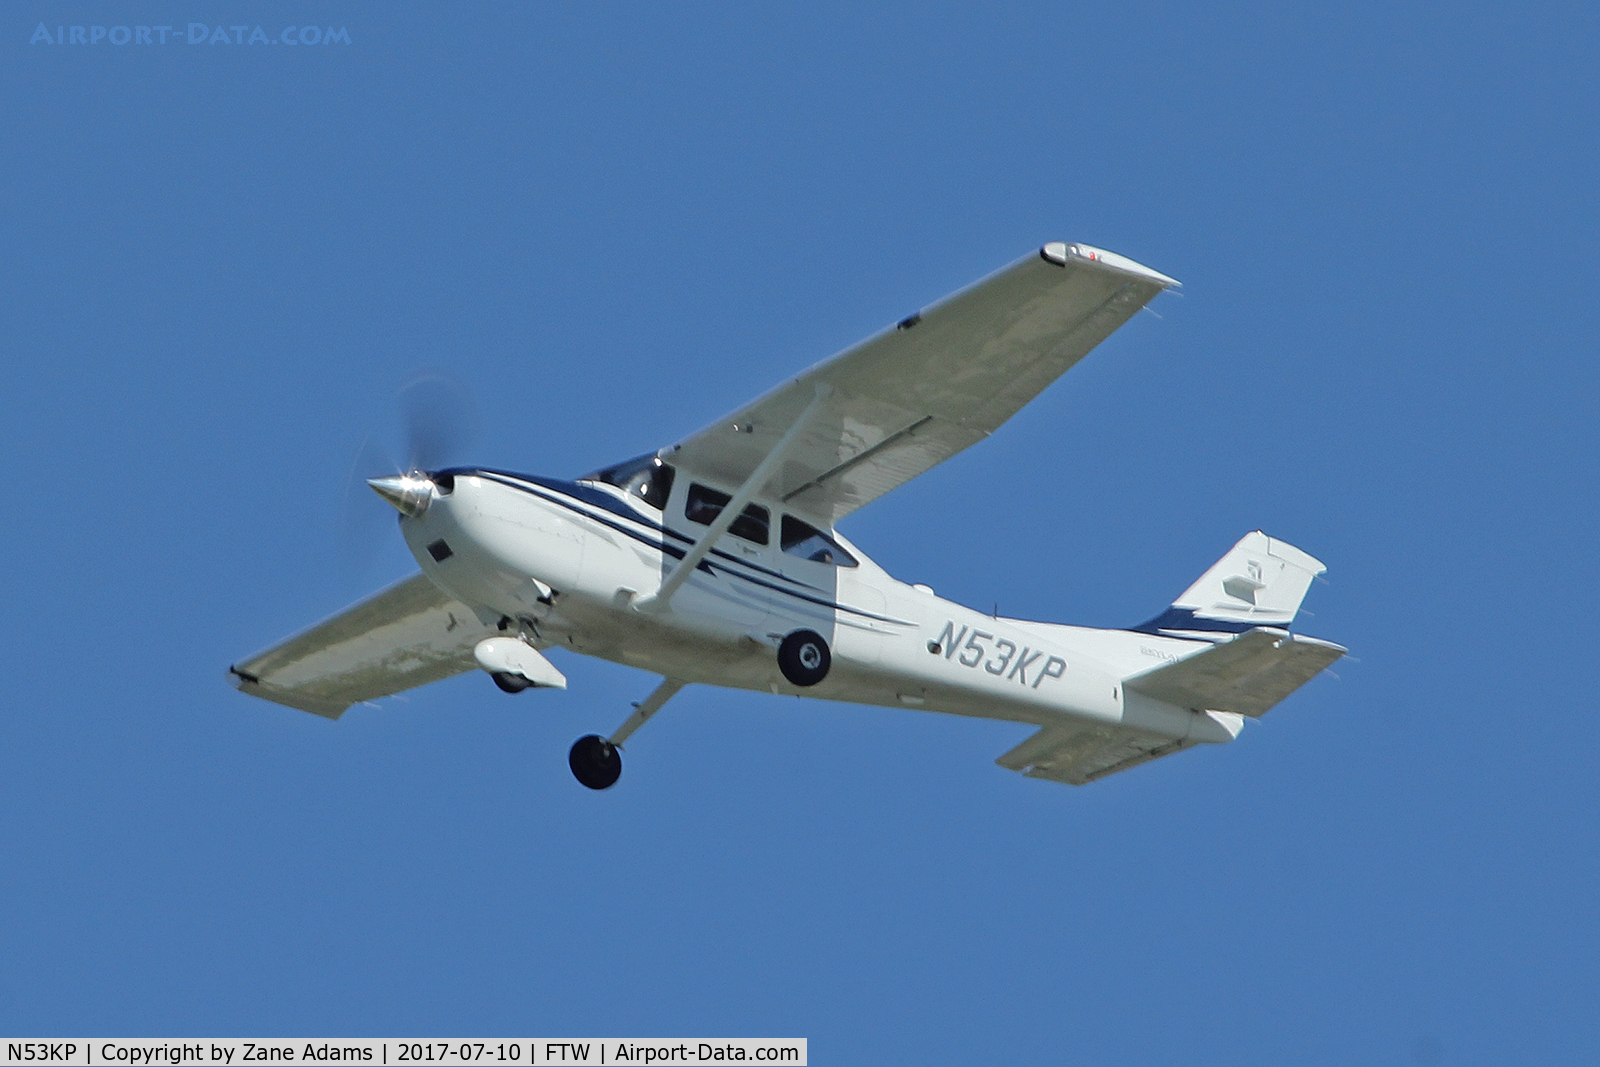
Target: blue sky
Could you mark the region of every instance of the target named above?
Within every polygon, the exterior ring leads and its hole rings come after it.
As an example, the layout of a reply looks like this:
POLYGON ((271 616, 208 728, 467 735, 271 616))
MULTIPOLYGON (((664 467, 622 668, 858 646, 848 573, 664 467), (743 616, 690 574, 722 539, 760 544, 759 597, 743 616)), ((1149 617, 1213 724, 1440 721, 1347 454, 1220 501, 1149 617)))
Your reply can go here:
POLYGON ((1592 6, 1246 6, 708 5, 420 6, 35 3, 0 19, 5 186, 0 434, 10 471, 0 792, 0 1030, 10 1034, 808 1036, 814 1063, 1040 1062, 1274 1064, 1575 1062, 1593 1055, 1597 974, 1594 701, 1597 120, 1592 6), (1182 755, 1079 789, 1023 779, 991 763, 1025 732, 1012 725, 691 688, 630 743, 623 783, 599 796, 575 785, 564 762, 574 736, 613 729, 653 679, 608 663, 562 658, 570 690, 509 697, 471 675, 329 722, 236 695, 224 668, 412 567, 386 519, 364 564, 344 552, 347 474, 367 435, 392 432, 397 388, 420 367, 440 368, 479 397, 478 463, 567 476, 674 441, 795 371, 1056 238, 1109 247, 1184 280, 988 441, 848 519, 842 529, 895 574, 967 603, 1030 617, 1119 626, 1153 616, 1243 533, 1261 527, 1327 562, 1299 626, 1354 653, 1227 747, 1182 755), (348 46, 28 44, 44 24, 345 26, 348 46))

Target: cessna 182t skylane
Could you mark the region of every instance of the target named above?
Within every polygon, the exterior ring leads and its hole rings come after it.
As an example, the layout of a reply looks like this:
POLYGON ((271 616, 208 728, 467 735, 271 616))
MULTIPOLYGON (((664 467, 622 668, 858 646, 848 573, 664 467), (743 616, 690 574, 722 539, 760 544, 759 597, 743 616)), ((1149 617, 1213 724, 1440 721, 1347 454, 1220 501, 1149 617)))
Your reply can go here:
POLYGON ((542 651, 558 646, 643 669, 663 680, 610 737, 584 736, 572 746, 569 764, 582 785, 603 790, 619 779, 621 744, 687 684, 699 683, 1031 723, 1039 729, 997 762, 1033 777, 1079 784, 1203 743, 1225 742, 1343 654, 1344 648, 1287 630, 1321 562, 1261 532, 1249 533, 1160 616, 1130 629, 1095 629, 986 615, 891 578, 834 527, 846 515, 987 436, 1175 280, 1127 259, 1083 244, 1054 243, 819 365, 675 445, 572 481, 473 467, 412 471, 368 483, 400 512, 400 529, 422 572, 231 668, 231 681, 245 692, 333 719, 358 703, 480 668, 506 692, 567 684, 542 651))

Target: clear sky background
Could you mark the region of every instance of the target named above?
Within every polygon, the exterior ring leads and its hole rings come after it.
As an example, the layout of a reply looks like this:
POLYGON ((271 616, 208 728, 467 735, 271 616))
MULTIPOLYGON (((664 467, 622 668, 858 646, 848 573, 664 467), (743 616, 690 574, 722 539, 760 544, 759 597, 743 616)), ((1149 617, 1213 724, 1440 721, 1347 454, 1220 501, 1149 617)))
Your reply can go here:
POLYGON ((1506 1064, 1591 1062, 1600 1039, 1595 686, 1597 22, 1592 5, 874 5, 236 5, 14 3, 2 21, 0 435, 9 476, 0 747, 0 1032, 16 1035, 806 1036, 814 1063, 1506 1064), (238 695, 225 667, 413 569, 381 500, 345 485, 365 438, 395 434, 397 388, 420 367, 440 368, 479 397, 477 463, 566 477, 672 442, 796 371, 1033 249, 1058 238, 1106 246, 1183 280, 989 440, 846 520, 841 528, 898 577, 1005 614, 1116 627, 1150 618, 1244 533, 1261 527, 1327 562, 1297 627, 1353 652, 1230 745, 1166 759, 1081 789, 1024 779, 991 762, 1027 733, 1019 726, 693 687, 633 739, 620 786, 596 795, 574 783, 564 761, 575 736, 612 730, 654 683, 640 672, 565 655, 570 690, 507 696, 474 673, 329 721, 238 695), (187 44, 190 24, 347 27, 348 46, 187 44), (39 23, 178 26, 167 45, 29 45, 39 23), (352 521, 377 540, 363 562, 346 549, 352 521))

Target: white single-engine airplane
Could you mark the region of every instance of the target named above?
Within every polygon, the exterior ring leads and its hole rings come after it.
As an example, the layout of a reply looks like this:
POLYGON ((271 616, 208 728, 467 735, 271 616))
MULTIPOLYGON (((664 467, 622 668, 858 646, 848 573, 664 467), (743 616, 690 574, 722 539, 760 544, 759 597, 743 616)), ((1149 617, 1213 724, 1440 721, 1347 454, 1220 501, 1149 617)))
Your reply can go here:
POLYGON ((834 528, 839 519, 987 436, 1175 280, 1118 255, 1080 244, 1051 244, 804 373, 677 444, 572 481, 473 467, 410 471, 368 483, 400 512, 400 529, 422 572, 231 668, 231 681, 246 693, 335 719, 351 706, 480 667, 505 692, 567 684, 543 650, 559 646, 660 674, 661 683, 609 737, 586 735, 571 747, 569 766, 583 786, 606 789, 621 775, 621 744, 687 684, 698 683, 1030 723, 1039 729, 996 762, 1031 776, 1078 785, 1202 743, 1226 742, 1345 652, 1339 645, 1288 632, 1320 561, 1259 531, 1247 535, 1158 617, 1129 629, 1094 629, 987 615, 892 578, 834 528))

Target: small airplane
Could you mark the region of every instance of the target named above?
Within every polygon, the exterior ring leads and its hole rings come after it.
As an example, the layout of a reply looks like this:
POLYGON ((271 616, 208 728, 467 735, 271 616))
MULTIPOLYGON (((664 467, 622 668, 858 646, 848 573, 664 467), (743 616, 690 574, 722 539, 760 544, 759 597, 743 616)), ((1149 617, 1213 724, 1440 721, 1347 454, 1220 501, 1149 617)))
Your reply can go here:
POLYGON ((1226 742, 1346 652, 1342 646, 1289 631, 1320 561, 1259 531, 1248 534, 1155 619, 1124 629, 1089 628, 983 614, 892 578, 837 529, 839 519, 986 437, 1175 281, 1120 255, 1082 244, 1052 243, 799 375, 676 444, 571 481, 480 467, 414 469, 367 483, 400 513, 399 528, 421 572, 230 668, 230 681, 247 693, 335 720, 351 706, 478 668, 508 693, 567 685, 544 652, 559 647, 646 670, 662 680, 612 734, 580 737, 568 753, 573 775, 590 789, 608 789, 620 778, 622 745, 687 684, 702 684, 1020 722, 1039 729, 996 762, 1030 776, 1078 785, 1201 744, 1226 742))

